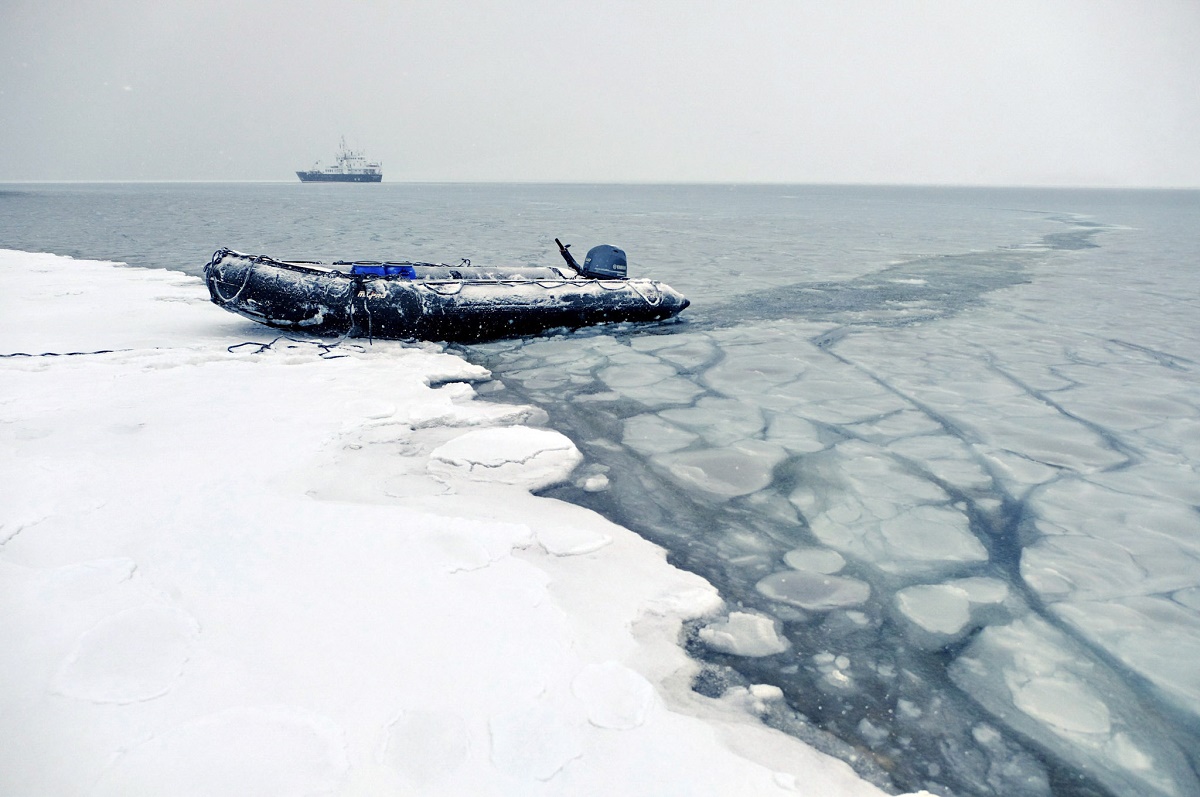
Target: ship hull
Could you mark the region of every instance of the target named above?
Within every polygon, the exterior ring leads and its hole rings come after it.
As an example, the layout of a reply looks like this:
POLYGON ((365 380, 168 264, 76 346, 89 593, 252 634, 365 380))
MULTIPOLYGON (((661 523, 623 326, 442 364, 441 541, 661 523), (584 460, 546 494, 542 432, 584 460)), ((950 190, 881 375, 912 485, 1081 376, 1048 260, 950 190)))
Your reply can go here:
POLYGON ((472 279, 468 273, 459 279, 417 279, 352 275, 331 269, 220 250, 205 268, 205 279, 213 302, 225 309, 269 326, 308 331, 316 334, 458 342, 469 342, 536 335, 551 329, 580 327, 613 322, 651 322, 672 318, 689 305, 688 300, 665 284, 651 280, 599 280, 579 278, 537 279, 472 279))
POLYGON ((330 173, 315 171, 297 171, 296 173, 301 182, 327 182, 350 183, 378 183, 382 181, 382 173, 356 174, 330 173))

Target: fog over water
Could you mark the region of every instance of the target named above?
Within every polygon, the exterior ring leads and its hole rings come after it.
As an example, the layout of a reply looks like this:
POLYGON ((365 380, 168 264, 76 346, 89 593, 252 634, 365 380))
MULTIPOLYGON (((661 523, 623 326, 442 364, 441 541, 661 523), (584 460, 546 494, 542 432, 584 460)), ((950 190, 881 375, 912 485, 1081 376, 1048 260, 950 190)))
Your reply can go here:
POLYGON ((818 2, 704 0, 694 3, 564 3, 545 0, 361 3, 204 0, 189 2, 138 0, 99 4, 8 0, 0 6, 0 180, 288 180, 319 158, 329 162, 341 136, 384 164, 385 181, 667 181, 1200 186, 1200 6, 1192 0, 1016 0, 1004 3, 954 0, 818 2))

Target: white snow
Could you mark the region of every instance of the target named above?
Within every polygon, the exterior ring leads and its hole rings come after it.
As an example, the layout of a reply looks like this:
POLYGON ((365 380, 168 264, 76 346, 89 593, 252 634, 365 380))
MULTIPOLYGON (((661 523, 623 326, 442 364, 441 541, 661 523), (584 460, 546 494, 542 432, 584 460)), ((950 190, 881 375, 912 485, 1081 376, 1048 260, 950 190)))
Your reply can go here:
POLYGON ((656 700, 653 686, 639 673, 617 662, 610 661, 599 664, 587 665, 572 681, 572 692, 583 701, 588 720, 597 727, 621 730, 629 730, 643 725, 656 700))
POLYGON ((474 430, 456 437, 430 453, 429 472, 449 479, 460 478, 477 481, 490 481, 523 487, 534 490, 562 481, 583 458, 568 438, 554 431, 534 429, 522 426, 474 430))
MULTIPOLYGON (((487 375, 434 346, 349 342, 329 353, 308 342, 271 341, 279 334, 217 309, 195 277, 7 250, 0 255, 0 354, 67 355, 0 358, 0 480, 5 484, 0 527, 0 793, 26 795, 545 794, 878 795, 844 765, 760 724, 737 699, 705 699, 688 688, 696 666, 676 643, 683 619, 721 612, 721 601, 703 580, 668 566, 661 550, 586 510, 529 494, 529 490, 567 478, 581 457, 568 439, 542 428, 537 410, 473 402, 469 384, 487 375)), ((609 374, 612 390, 636 397, 665 374, 651 361, 637 380, 609 374)), ((737 494, 763 479, 757 471, 711 487, 719 494, 737 494)), ((675 351, 680 363, 704 356, 703 349, 675 351)))
POLYGON ((181 675, 198 631, 195 621, 185 613, 173 608, 148 603, 127 609, 103 619, 81 637, 76 647, 63 662, 53 681, 54 692, 65 696, 96 703, 130 703, 152 699, 167 693, 181 675))

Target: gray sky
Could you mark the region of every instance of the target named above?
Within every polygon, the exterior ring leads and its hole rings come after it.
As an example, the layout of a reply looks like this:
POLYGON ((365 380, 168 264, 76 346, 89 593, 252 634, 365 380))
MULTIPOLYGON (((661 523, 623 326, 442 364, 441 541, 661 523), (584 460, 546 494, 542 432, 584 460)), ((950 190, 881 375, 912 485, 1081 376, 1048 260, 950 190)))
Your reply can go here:
POLYGON ((330 161, 340 136, 384 163, 386 181, 698 181, 1200 186, 1200 0, 729 0, 567 0, 401 0, 370 2, 319 0, 0 0, 0 180, 288 180, 318 158, 330 161))

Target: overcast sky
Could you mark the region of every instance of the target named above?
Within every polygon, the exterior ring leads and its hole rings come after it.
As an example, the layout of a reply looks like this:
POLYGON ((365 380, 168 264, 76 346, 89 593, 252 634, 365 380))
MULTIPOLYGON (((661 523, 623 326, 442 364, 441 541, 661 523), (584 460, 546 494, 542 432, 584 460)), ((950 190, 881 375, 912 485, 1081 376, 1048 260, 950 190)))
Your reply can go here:
POLYGON ((288 180, 319 158, 329 162, 341 136, 384 163, 386 181, 670 181, 1096 185, 1200 187, 1200 0, 694 0, 507 0, 399 0, 368 2, 317 0, 0 0, 0 180, 288 180))

